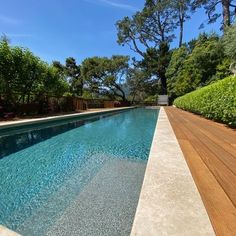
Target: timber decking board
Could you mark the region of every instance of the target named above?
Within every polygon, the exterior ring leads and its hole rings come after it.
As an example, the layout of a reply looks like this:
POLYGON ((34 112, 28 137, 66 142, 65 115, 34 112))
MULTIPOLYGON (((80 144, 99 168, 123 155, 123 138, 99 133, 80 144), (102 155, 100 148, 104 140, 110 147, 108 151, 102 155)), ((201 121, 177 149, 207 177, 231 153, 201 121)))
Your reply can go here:
POLYGON ((184 155, 198 189, 200 193, 209 216, 215 231, 217 235, 236 235, 236 147, 236 131, 223 125, 203 118, 197 115, 171 107, 167 107, 165 109, 184 155))

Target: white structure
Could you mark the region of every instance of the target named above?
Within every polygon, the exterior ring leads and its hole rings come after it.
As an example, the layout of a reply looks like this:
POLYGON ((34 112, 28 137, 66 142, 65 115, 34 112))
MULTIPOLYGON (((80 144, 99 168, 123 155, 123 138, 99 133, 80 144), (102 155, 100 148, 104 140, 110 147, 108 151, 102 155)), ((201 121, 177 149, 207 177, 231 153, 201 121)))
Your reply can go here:
POLYGON ((168 95, 159 95, 158 98, 158 105, 167 105, 168 107, 169 103, 168 95))

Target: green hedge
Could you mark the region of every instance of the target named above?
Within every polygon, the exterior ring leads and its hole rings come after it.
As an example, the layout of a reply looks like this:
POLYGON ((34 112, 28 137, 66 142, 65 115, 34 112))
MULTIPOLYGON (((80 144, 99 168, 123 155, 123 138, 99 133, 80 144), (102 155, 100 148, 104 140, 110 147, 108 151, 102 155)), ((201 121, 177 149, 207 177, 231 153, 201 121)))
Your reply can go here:
POLYGON ((187 94, 183 96, 178 98, 174 101, 174 105, 179 108, 199 114, 207 118, 217 121, 236 127, 236 77, 231 76, 207 86, 187 94))

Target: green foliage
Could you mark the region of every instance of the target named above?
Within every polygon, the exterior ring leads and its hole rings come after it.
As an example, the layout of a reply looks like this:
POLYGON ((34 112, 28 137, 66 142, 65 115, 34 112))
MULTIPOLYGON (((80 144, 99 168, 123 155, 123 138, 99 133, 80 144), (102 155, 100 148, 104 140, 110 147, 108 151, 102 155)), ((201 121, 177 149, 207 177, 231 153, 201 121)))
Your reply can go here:
POLYGON ((224 49, 218 36, 214 35, 208 35, 204 34, 199 36, 198 40, 194 42, 194 47, 192 50, 187 44, 178 49, 174 50, 170 63, 168 67, 166 75, 168 80, 169 95, 172 97, 177 97, 183 95, 196 89, 204 86, 216 80, 224 78, 230 74, 228 68, 229 62, 224 54, 224 49))
POLYGON ((156 78, 150 77, 145 70, 141 70, 140 68, 135 67, 133 68, 129 68, 128 74, 127 75, 126 84, 129 89, 129 100, 132 102, 137 101, 142 102, 149 96, 155 96, 155 95, 160 93, 161 89, 161 85, 156 80, 156 78))
POLYGON ((170 62, 166 71, 167 82, 168 94, 172 97, 176 97, 177 93, 177 89, 176 88, 178 83, 179 77, 180 74, 183 68, 184 63, 189 53, 187 48, 185 44, 184 46, 180 47, 180 48, 173 51, 172 56, 170 62))
POLYGON ((84 83, 83 78, 81 75, 81 70, 80 65, 77 64, 75 59, 72 57, 68 57, 65 62, 65 65, 62 64, 58 61, 53 61, 53 65, 56 69, 57 67, 58 73, 62 76, 66 77, 70 85, 70 89, 69 87, 70 93, 74 96, 83 96, 84 83))
POLYGON ((57 95, 61 95, 68 90, 68 85, 65 79, 59 72, 56 68, 49 65, 41 60, 31 52, 27 49, 19 47, 11 47, 7 40, 3 39, 0 43, 0 92, 1 94, 9 104, 14 104, 18 102, 28 103, 31 95, 32 94, 40 96, 44 94, 57 95))
POLYGON ((145 71, 145 73, 151 77, 156 78, 156 84, 160 79, 161 85, 161 94, 167 94, 166 75, 166 70, 170 61, 171 57, 171 53, 169 50, 169 45, 164 42, 160 44, 159 48, 155 49, 156 48, 149 48, 144 55, 144 56, 143 60, 139 63, 140 68, 145 71))
POLYGON ((104 57, 98 57, 88 58, 83 61, 81 68, 82 76, 87 85, 87 86, 91 93, 98 94, 112 98, 117 97, 121 98, 122 100, 126 100, 126 95, 123 87, 123 83, 124 77, 127 74, 129 65, 128 66, 129 57, 125 56, 117 56, 115 55, 110 58, 104 57))
POLYGON ((157 102, 158 96, 159 95, 153 95, 148 97, 143 101, 148 102, 157 102))
MULTIPOLYGON (((224 29, 229 26, 232 22, 235 14, 235 1, 233 0, 193 0, 192 6, 196 9, 196 8, 201 7, 203 6, 208 17, 208 23, 215 23, 220 17, 222 20, 222 24, 223 24, 222 28, 224 28, 224 29), (222 13, 219 13, 218 8, 221 7, 223 12, 222 13)), ((204 26, 203 23, 202 26, 204 26)))
POLYGON ((180 23, 179 20, 180 8, 182 11, 181 17, 182 24, 188 16, 185 14, 188 8, 185 4, 180 7, 179 3, 167 0, 160 1, 158 0, 146 0, 144 7, 141 12, 137 12, 131 17, 125 17, 121 20, 117 22, 118 38, 117 43, 123 46, 128 45, 134 51, 141 55, 142 59, 140 66, 149 73, 149 77, 156 76, 156 81, 160 80, 162 87, 161 94, 166 94, 167 90, 165 72, 169 62, 169 44, 175 38, 174 31, 180 23))
POLYGON ((147 49, 151 47, 158 48, 161 43, 165 42, 169 43, 173 40, 174 36, 173 31, 177 26, 174 20, 175 9, 172 8, 172 5, 170 0, 159 1, 155 0, 146 0, 145 5, 142 11, 136 12, 134 16, 130 17, 125 17, 121 20, 116 23, 118 34, 117 33, 118 38, 117 42, 121 45, 129 44, 130 48, 138 53, 142 56, 144 56, 144 52, 147 49), (144 51, 142 49, 144 47, 144 51))
POLYGON ((225 51, 225 54, 230 58, 236 62, 236 39, 236 24, 235 24, 232 26, 227 28, 225 34, 223 38, 223 43, 225 51))
POLYGON ((222 122, 231 126, 236 126, 236 77, 231 76, 207 86, 190 93, 178 98, 174 101, 174 105, 179 108, 199 114, 207 118, 222 122))

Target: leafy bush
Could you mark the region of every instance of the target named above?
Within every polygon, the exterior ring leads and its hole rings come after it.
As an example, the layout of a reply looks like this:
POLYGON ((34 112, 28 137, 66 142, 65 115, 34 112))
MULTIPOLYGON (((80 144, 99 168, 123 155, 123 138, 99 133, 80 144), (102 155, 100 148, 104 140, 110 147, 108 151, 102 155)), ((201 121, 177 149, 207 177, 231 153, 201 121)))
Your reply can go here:
POLYGON ((219 81, 187 94, 183 96, 178 98, 174 101, 174 105, 179 108, 199 114, 207 118, 211 119, 236 127, 236 77, 231 76, 219 81))

